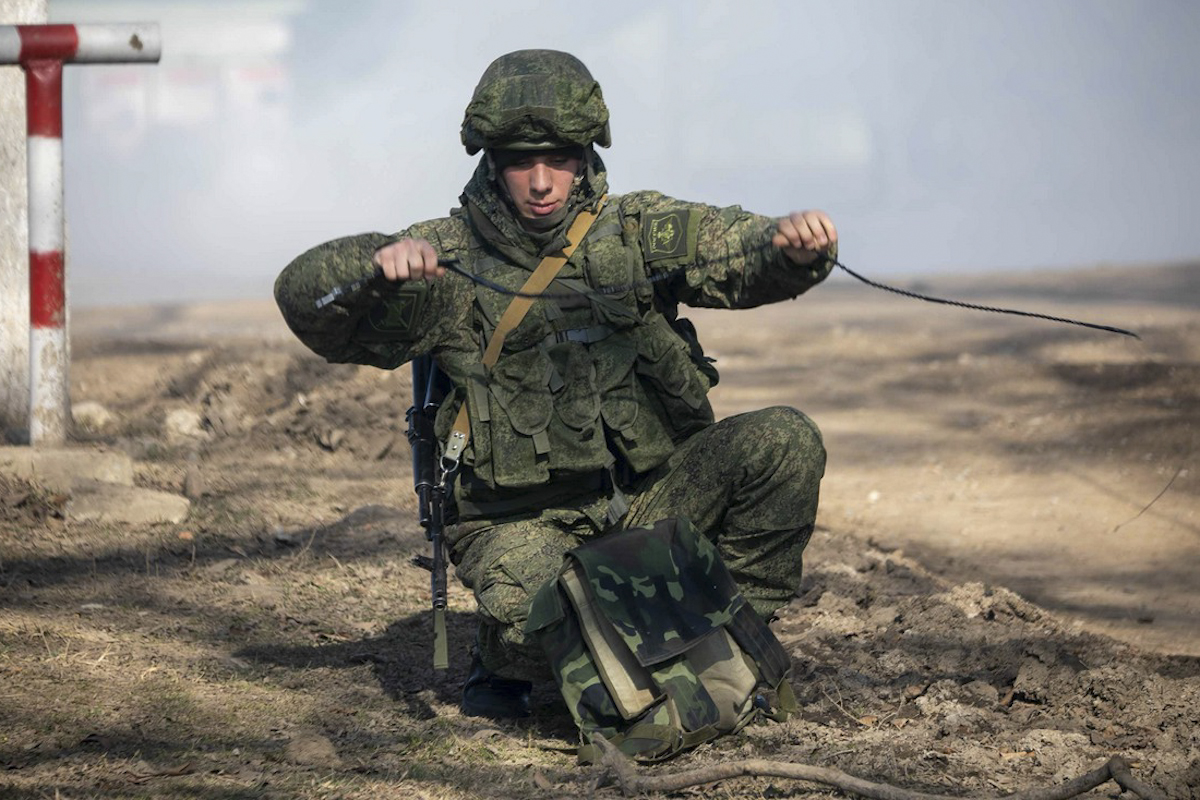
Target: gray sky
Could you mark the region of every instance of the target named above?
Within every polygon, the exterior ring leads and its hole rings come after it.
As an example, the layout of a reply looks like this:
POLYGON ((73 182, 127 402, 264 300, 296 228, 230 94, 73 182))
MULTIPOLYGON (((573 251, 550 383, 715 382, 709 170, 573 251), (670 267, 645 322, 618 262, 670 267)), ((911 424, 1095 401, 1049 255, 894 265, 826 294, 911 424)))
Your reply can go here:
POLYGON ((830 211, 843 237, 842 258, 859 271, 879 276, 1200 258, 1200 4, 1186 0, 1024 0, 966 3, 953 0, 755 0, 595 3, 266 0, 170 2, 50 0, 52 21, 160 21, 164 55, 159 65, 67 67, 65 148, 71 303, 84 305, 268 296, 275 275, 293 256, 326 239, 371 230, 393 231, 450 209, 474 166, 457 139, 464 107, 482 70, 498 54, 525 47, 563 48, 581 57, 601 83, 612 114, 613 148, 603 152, 614 192, 644 189, 771 214, 815 206, 830 211))

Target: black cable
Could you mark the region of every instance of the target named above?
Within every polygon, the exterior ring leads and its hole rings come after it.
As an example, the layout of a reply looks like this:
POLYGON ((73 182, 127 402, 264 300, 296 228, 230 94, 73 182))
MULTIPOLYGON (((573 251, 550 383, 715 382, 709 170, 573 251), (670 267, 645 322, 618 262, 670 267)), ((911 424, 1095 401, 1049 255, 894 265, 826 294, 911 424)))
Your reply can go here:
POLYGON ((456 259, 439 259, 439 265, 478 284, 508 296, 532 299, 542 299, 565 300, 578 298, 580 294, 585 295, 606 296, 625 292, 641 286, 651 285, 674 277, 686 271, 686 267, 655 274, 646 279, 623 285, 595 287, 586 292, 540 292, 532 293, 509 289, 481 276, 471 274, 459 266, 456 259))
MULTIPOLYGON (((643 286, 650 285, 682 275, 691 267, 685 266, 655 274, 647 279, 616 286, 596 287, 584 292, 526 292, 510 289, 482 276, 473 274, 462 268, 457 259, 439 258, 438 265, 479 285, 507 296, 530 299, 557 300, 575 299, 580 295, 601 297, 625 292, 643 286)), ((918 300, 972 310, 1014 315, 1089 328, 1124 335, 1140 340, 1138 334, 1122 328, 1034 312, 990 306, 930 296, 877 282, 854 271, 835 258, 822 256, 860 282, 877 289, 918 300)), ((377 267, 373 275, 336 288, 315 302, 319 310, 342 295, 358 290, 374 279, 382 277, 382 269, 377 267)))
POLYGON ((1125 335, 1140 340, 1140 336, 1133 332, 1122 328, 1026 311, 982 305, 934 297, 894 287, 871 280, 855 272, 836 259, 829 259, 837 266, 853 277, 867 285, 885 291, 928 302, 975 310, 1021 316, 1074 325, 1125 335))

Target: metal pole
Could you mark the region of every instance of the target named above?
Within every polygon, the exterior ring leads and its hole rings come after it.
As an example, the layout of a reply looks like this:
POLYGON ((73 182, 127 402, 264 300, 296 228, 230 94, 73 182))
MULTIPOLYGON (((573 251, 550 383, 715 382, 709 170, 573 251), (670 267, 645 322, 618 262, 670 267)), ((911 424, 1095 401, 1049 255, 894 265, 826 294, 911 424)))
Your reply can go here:
POLYGON ((27 145, 30 288, 30 441, 32 445, 62 445, 66 440, 69 418, 69 363, 65 328, 66 310, 65 299, 62 120, 62 67, 64 63, 158 62, 162 50, 157 24, 106 25, 34 25, 0 26, 0 64, 19 64, 26 72, 27 114, 27 145))
POLYGON ((27 143, 30 305, 30 440, 33 445, 62 445, 65 441, 69 422, 68 363, 65 329, 65 285, 63 249, 64 234, 62 137, 62 61, 39 59, 25 63, 27 103, 27 143))

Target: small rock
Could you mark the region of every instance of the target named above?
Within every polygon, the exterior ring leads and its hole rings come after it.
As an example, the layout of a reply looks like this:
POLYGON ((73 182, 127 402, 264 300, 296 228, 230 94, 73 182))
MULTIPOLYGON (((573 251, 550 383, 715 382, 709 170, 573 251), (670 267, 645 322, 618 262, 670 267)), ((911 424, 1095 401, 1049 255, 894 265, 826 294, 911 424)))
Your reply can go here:
POLYGON ((205 482, 202 473, 197 465, 193 464, 189 464, 185 473, 184 486, 184 496, 193 501, 199 500, 205 494, 205 482))
POLYGON ((279 546, 290 547, 295 546, 299 542, 296 534, 281 528, 278 528, 273 531, 272 536, 274 542, 279 546))
POLYGON ((92 401, 86 401, 77 404, 73 404, 71 410, 73 420, 76 427, 92 432, 102 432, 111 426, 114 421, 113 415, 100 403, 92 401))
POLYGON ((237 401, 227 396, 221 395, 210 395, 206 401, 205 421, 217 437, 230 437, 238 435, 246 428, 244 411, 237 401))
POLYGON ((65 515, 69 520, 137 524, 180 523, 187 517, 191 504, 185 497, 153 490, 92 481, 82 481, 76 483, 65 509, 65 515))
POLYGON ((295 764, 325 768, 339 768, 342 763, 331 741, 323 735, 314 731, 297 731, 292 737, 286 746, 286 756, 288 760, 295 764))
POLYGON ((1051 683, 1051 676, 1049 668, 1038 660, 1031 658, 1026 658, 1019 669, 1012 687, 1016 696, 1027 702, 1042 703, 1047 701, 1051 683))
POLYGON ((899 607, 892 605, 877 607, 870 612, 868 616, 868 621, 874 626, 880 628, 884 628, 901 619, 898 608, 899 607))
POLYGON ((196 412, 190 409, 175 409, 168 413, 164 420, 164 431, 167 441, 174 444, 188 443, 209 438, 209 433, 204 430, 201 416, 196 412))
POLYGON ((345 438, 346 432, 342 429, 334 428, 324 430, 317 435, 317 442, 324 448, 332 452, 337 450, 345 438))

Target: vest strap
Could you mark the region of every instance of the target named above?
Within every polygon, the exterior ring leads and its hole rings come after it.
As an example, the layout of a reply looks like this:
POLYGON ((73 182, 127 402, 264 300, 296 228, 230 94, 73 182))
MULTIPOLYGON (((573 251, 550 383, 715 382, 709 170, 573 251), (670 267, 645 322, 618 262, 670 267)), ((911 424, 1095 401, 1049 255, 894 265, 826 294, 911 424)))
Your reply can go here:
POLYGON ((603 340, 616 331, 610 326, 602 324, 588 327, 559 330, 546 336, 542 341, 545 346, 568 342, 575 342, 585 344, 592 344, 603 340))

